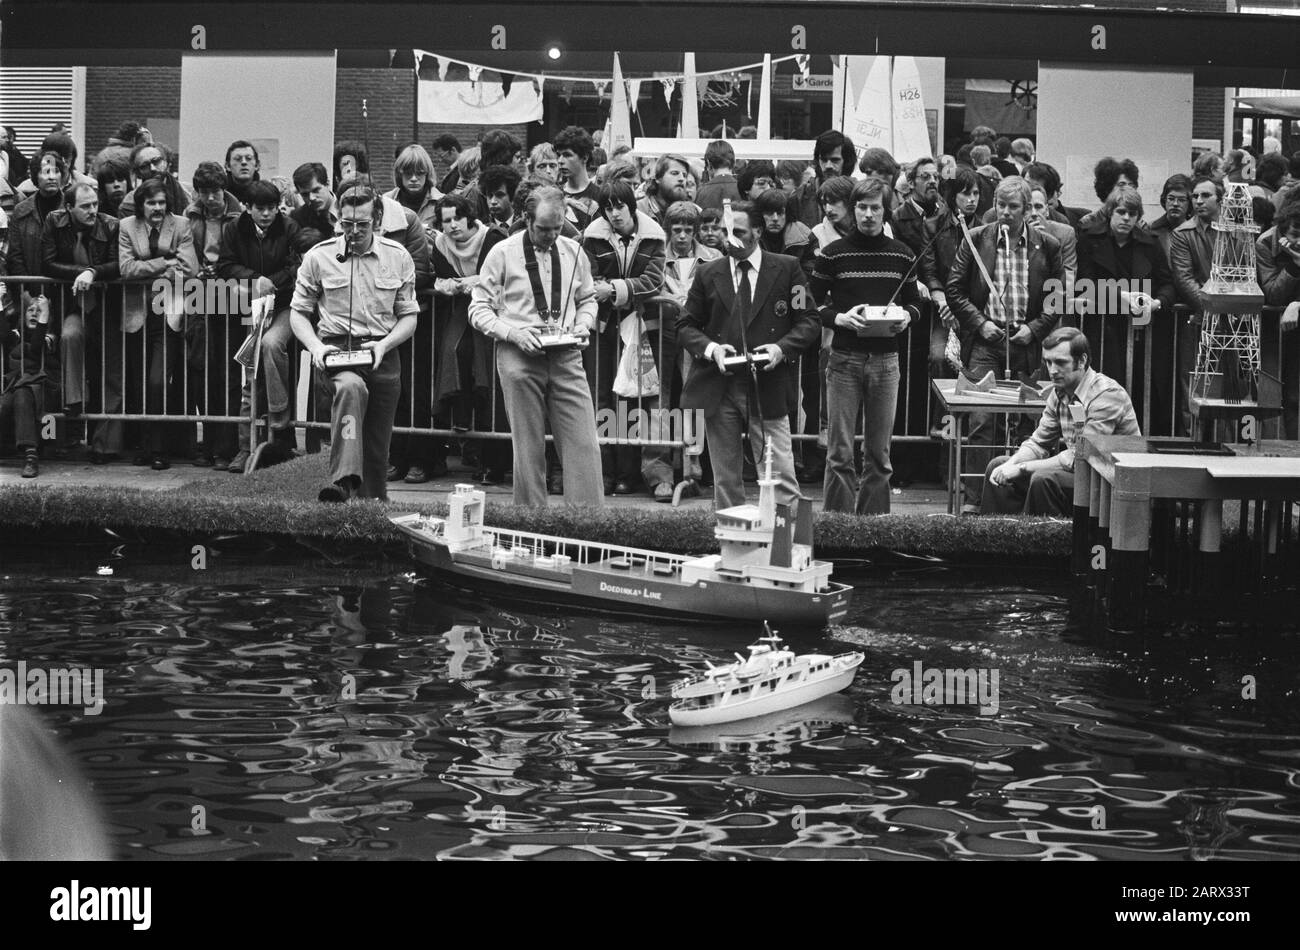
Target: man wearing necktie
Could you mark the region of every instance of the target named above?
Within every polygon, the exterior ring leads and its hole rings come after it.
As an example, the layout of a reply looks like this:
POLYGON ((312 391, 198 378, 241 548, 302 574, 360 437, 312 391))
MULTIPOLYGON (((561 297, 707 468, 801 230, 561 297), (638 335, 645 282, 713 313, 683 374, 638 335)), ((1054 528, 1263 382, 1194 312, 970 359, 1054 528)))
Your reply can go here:
POLYGON ((525 206, 526 228, 493 246, 485 258, 471 300, 468 317, 473 328, 496 341, 496 366, 511 430, 514 453, 513 500, 516 505, 547 506, 545 433, 548 420, 564 470, 564 499, 567 504, 598 507, 603 504, 600 455, 592 397, 580 352, 587 344, 596 320, 597 305, 588 258, 577 243, 560 235, 566 217, 563 193, 550 186, 531 191, 525 206), (539 332, 548 321, 579 340, 577 344, 546 346, 539 332))
POLYGON ((755 460, 761 463, 765 438, 772 445, 774 470, 779 481, 777 503, 791 503, 799 494, 794 469, 785 394, 795 359, 819 341, 821 328, 802 269, 795 258, 762 251, 757 242, 764 225, 762 213, 747 201, 734 204, 726 257, 699 265, 677 324, 679 345, 695 358, 683 388, 681 404, 684 410, 704 410, 707 441, 713 464, 715 509, 720 510, 744 504, 741 436, 747 431, 755 460), (743 355, 746 349, 768 361, 753 375, 746 366, 729 371, 724 362, 727 356, 743 355))

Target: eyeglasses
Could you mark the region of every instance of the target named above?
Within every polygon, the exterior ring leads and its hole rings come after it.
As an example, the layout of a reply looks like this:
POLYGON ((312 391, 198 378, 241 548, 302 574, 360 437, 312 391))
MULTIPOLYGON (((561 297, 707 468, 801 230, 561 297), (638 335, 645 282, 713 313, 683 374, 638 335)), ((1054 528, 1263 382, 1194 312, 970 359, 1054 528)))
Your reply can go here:
POLYGON ((144 173, 154 169, 164 168, 168 162, 162 155, 155 158, 135 165, 135 171, 138 173, 144 173))

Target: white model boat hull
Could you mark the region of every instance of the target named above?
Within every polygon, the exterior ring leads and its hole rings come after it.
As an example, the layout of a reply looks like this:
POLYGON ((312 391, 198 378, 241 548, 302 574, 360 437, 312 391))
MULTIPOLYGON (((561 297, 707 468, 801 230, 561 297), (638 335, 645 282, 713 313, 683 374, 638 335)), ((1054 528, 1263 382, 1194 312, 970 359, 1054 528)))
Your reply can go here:
POLYGON ((860 658, 848 668, 820 679, 770 693, 729 701, 723 704, 697 709, 680 708, 681 703, 674 703, 668 711, 672 725, 684 727, 713 725, 761 716, 809 703, 847 688, 852 681, 861 662, 860 658))

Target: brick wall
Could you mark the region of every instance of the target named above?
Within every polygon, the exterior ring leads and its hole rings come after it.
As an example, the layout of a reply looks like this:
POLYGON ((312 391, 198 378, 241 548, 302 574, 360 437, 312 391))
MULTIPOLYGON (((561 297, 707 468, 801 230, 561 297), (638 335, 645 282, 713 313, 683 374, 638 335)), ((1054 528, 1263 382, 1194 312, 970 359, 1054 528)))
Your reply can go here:
MULTIPOLYGON (((88 67, 86 82, 86 149, 92 153, 99 151, 122 122, 129 120, 145 123, 151 118, 180 118, 181 67, 88 67)), ((165 142, 175 148, 176 142, 165 142)))
MULTIPOLYGON (((426 149, 430 149, 430 143, 439 135, 446 133, 454 134, 464 150, 473 147, 482 134, 488 131, 493 126, 420 122, 418 140, 426 149)), ((529 140, 529 124, 542 129, 536 123, 507 125, 500 127, 526 146, 529 140)), ((447 165, 439 161, 438 156, 433 156, 439 179, 445 175, 449 169, 447 165)))
POLYGON ((368 141, 371 163, 371 174, 377 186, 385 190, 393 188, 392 167, 395 147, 411 142, 414 131, 415 96, 412 73, 406 70, 382 68, 367 69, 345 68, 338 71, 335 113, 335 142, 346 140, 368 141), (367 100, 368 120, 368 135, 363 134, 362 98, 367 100))

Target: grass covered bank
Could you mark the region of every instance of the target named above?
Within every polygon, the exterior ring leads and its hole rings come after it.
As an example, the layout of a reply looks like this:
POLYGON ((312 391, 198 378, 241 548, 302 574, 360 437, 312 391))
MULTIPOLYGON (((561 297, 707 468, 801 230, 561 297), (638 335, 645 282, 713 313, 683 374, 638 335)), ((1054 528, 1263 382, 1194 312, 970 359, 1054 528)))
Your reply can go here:
MULTIPOLYGON (((206 534, 250 533, 335 542, 395 542, 401 538, 385 517, 395 511, 417 510, 432 514, 446 513, 443 504, 401 505, 370 501, 328 506, 315 499, 326 480, 327 460, 324 455, 310 455, 248 476, 192 483, 166 492, 121 488, 23 486, 0 488, 0 524, 6 537, 38 541, 40 532, 60 528, 103 528, 206 534)), ((956 518, 945 515, 895 515, 866 518, 840 514, 818 514, 816 529, 817 554, 827 558, 862 558, 885 552, 967 562, 993 559, 1041 563, 1069 556, 1070 524, 1056 520, 1000 518, 956 518)), ((487 518, 489 525, 680 553, 715 552, 712 510, 706 503, 680 509, 659 505, 649 508, 568 509, 557 504, 541 510, 489 504, 487 518)))

